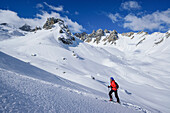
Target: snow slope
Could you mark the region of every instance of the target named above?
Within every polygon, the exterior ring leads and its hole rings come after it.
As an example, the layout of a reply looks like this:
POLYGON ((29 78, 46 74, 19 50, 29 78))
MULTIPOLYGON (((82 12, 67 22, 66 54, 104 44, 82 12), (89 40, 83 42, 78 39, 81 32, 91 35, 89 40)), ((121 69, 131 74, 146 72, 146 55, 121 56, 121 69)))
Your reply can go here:
MULTIPOLYGON (((170 67, 170 60, 169 62, 170 55, 169 50, 170 52, 169 42, 170 44, 170 38, 162 37, 165 39, 162 43, 155 45, 153 41, 157 40, 166 34, 159 34, 147 35, 147 40, 144 41, 137 46, 136 45, 142 39, 138 34, 132 39, 128 37, 122 37, 117 41, 115 46, 111 45, 104 46, 85 43, 78 39, 71 45, 66 45, 57 39, 64 34, 60 33, 60 26, 56 24, 54 28, 47 30, 41 30, 33 33, 29 33, 25 36, 15 37, 8 40, 4 40, 0 42, 0 51, 5 52, 1 53, 1 79, 3 92, 9 92, 12 88, 14 95, 24 95, 28 93, 28 97, 32 102, 37 101, 33 104, 37 105, 45 111, 52 110, 56 111, 58 107, 61 108, 58 112, 62 112, 68 107, 71 112, 79 112, 83 110, 86 112, 108 112, 112 110, 116 112, 135 112, 140 111, 147 112, 163 112, 167 113, 170 112, 169 104, 170 104, 169 98, 170 90, 170 71, 168 67, 170 67), (113 76, 120 86, 119 93, 120 99, 122 103, 122 106, 103 102, 103 100, 108 99, 108 95, 107 85, 109 85, 109 76, 113 76), (7 58, 12 56, 23 61, 13 62, 14 58, 7 58), (4 87, 6 87, 10 90, 6 91, 4 87), (54 101, 44 101, 46 100, 56 100, 54 101), (85 104, 80 104, 81 100, 85 104), (58 97, 62 100, 60 103, 58 97), (29 85, 30 81, 33 85, 29 85), (42 103, 46 103, 47 107, 42 103), (126 108, 130 106, 130 110, 126 108), (41 104, 41 99, 44 99, 41 104), (4 53, 8 54, 9 56, 5 55, 4 53), (96 80, 92 79, 93 76, 96 80), (23 83, 25 85, 19 85, 23 83), (30 96, 29 95, 36 95, 34 96, 30 96), (72 108, 69 104, 74 107, 72 108), (57 94, 61 93, 61 95, 57 94)), ((5 101, 2 108, 5 108, 8 102, 5 101)), ((31 106, 33 107, 33 111, 35 111, 37 107, 31 106)), ((10 108, 12 102, 8 103, 10 108)), ((24 100, 28 100, 23 96, 24 100)))
POLYGON ((130 108, 127 108, 131 105, 125 104, 122 106, 118 104, 114 104, 109 102, 105 102, 103 96, 104 94, 80 85, 61 78, 57 76, 52 74, 26 63, 0 52, 0 89, 0 112, 4 113, 7 112, 55 112, 60 113, 67 112, 76 113, 74 112, 89 113, 96 113, 113 112, 117 113, 118 112, 122 113, 126 112, 135 113, 143 110, 136 107, 131 106, 130 108))

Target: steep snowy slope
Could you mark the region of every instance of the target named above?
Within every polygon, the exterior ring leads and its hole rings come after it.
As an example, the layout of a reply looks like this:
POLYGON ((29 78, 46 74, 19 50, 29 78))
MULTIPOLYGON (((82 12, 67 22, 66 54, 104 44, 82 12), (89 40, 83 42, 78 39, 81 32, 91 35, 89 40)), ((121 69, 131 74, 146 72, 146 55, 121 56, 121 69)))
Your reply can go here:
POLYGON ((126 104, 122 106, 118 104, 114 104, 109 102, 105 102, 103 96, 104 94, 80 85, 61 78, 57 76, 52 74, 26 63, 0 52, 0 90, 0 112, 4 113, 7 112, 62 112, 68 112, 73 113, 77 112, 86 113, 92 112, 91 113, 117 112, 123 113, 126 112, 132 113, 141 112, 145 112, 143 109, 131 106, 130 108, 127 108, 131 105, 126 104))
MULTIPOLYGON (((108 93, 107 86, 109 83, 109 77, 113 76, 120 86, 119 93, 121 102, 129 106, 145 111, 145 109, 152 112, 169 112, 170 110, 169 106, 170 102, 169 99, 170 87, 170 70, 167 68, 170 67, 170 60, 169 62, 170 55, 169 50, 170 52, 169 42, 170 44, 170 38, 166 37, 166 34, 157 33, 150 35, 146 35, 146 40, 142 41, 142 43, 138 43, 144 38, 142 33, 140 34, 134 34, 134 38, 121 35, 117 41, 116 40, 116 45, 112 44, 113 45, 106 44, 105 46, 101 44, 85 43, 76 38, 71 44, 65 44, 58 38, 61 37, 68 39, 71 39, 68 35, 60 32, 61 28, 60 24, 55 24, 52 29, 44 30, 44 29, 33 33, 29 33, 25 36, 18 37, 8 40, 4 40, 0 42, 0 51, 4 52, 29 64, 38 68, 46 71, 52 74, 71 81, 82 85, 88 87, 84 89, 91 88, 90 92, 92 92, 95 96, 97 95, 101 98, 108 98, 108 93), (163 41, 158 44, 154 44, 161 40, 161 39, 163 35, 163 41), (99 93, 93 93, 94 90, 99 93), (126 104, 131 103, 133 104, 126 104)), ((51 83, 54 78, 48 77, 52 75, 46 75, 44 80, 51 83)), ((21 64, 22 75, 24 76, 28 74, 24 67, 23 70, 21 64)), ((36 79, 41 79, 44 78, 37 75, 43 75, 44 73, 36 75, 36 79)), ((9 65, 15 67, 15 62, 9 65)), ((15 71, 14 75, 19 72, 15 71)), ((14 70, 8 69, 12 72, 14 70)), ((30 69, 29 74, 32 69, 30 69)), ((77 90, 79 91, 79 87, 77 90)))

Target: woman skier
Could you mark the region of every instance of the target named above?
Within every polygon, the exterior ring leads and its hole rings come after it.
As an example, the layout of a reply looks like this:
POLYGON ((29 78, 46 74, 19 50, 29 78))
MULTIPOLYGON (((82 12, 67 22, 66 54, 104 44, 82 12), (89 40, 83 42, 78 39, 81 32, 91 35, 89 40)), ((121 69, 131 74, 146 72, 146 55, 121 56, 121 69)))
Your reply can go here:
POLYGON ((110 80, 110 86, 107 87, 110 88, 111 86, 111 91, 109 93, 110 101, 113 101, 112 94, 114 91, 115 96, 117 100, 118 101, 116 102, 120 104, 120 100, 119 99, 117 90, 119 86, 118 85, 115 81, 113 77, 111 77, 110 80))

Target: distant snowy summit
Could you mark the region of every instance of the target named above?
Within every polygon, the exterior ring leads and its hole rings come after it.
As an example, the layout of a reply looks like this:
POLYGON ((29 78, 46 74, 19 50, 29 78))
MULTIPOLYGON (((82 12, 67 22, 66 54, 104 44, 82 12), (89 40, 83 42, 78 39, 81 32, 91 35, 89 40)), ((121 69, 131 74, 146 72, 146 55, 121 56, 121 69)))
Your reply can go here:
POLYGON ((10 38, 14 36, 25 36, 25 35, 30 33, 32 32, 36 33, 36 31, 44 29, 44 30, 48 30, 53 29, 57 30, 56 33, 58 35, 54 35, 59 37, 57 37, 59 41, 63 42, 65 44, 73 44, 73 41, 75 41, 75 37, 74 36, 69 29, 67 25, 65 25, 64 21, 58 18, 50 17, 52 18, 47 18, 46 22, 45 23, 42 28, 38 26, 32 29, 30 25, 26 24, 25 24, 22 26, 18 28, 14 27, 16 26, 8 25, 8 23, 1 23, 0 26, 0 34, 1 38, 0 40, 4 40, 10 38))
POLYGON ((31 29, 31 26, 26 24, 21 27, 19 29, 23 31, 32 32, 39 30, 41 30, 41 27, 36 26, 34 29, 31 29))

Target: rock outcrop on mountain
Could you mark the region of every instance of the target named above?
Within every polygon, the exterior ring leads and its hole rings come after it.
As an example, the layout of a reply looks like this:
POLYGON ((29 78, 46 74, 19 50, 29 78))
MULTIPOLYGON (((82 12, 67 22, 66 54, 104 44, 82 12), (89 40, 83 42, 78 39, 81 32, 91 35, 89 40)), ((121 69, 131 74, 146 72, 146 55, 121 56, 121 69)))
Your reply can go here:
POLYGON ((96 32, 96 37, 101 36, 99 37, 104 36, 104 31, 102 29, 98 29, 96 32))
POLYGON ((94 29, 92 33, 88 35, 88 38, 97 38, 103 36, 104 36, 104 31, 102 29, 98 29, 96 32, 94 29))
POLYGON ((142 31, 137 33, 138 34, 142 34, 147 35, 149 33, 147 32, 142 31))
POLYGON ((104 44, 109 43, 113 44, 118 38, 118 34, 116 30, 113 30, 108 37, 107 35, 106 38, 103 39, 103 41, 107 42, 104 44))
POLYGON ((88 37, 92 37, 90 38, 95 37, 96 33, 96 31, 94 29, 91 34, 88 35, 88 37))
POLYGON ((97 45, 100 41, 102 36, 104 36, 104 31, 101 29, 96 30, 98 31, 92 30, 94 31, 90 34, 88 36, 85 41, 86 42, 91 42, 92 40, 93 39, 94 39, 93 43, 97 43, 97 45))
POLYGON ((169 38, 170 36, 170 29, 167 33, 166 31, 166 38, 169 38))
POLYGON ((63 42, 65 44, 69 44, 67 45, 72 44, 74 43, 71 41, 76 40, 74 38, 68 39, 67 39, 63 36, 62 36, 58 38, 58 40, 63 42))
POLYGON ((94 37, 95 39, 94 38, 94 43, 98 44, 100 41, 102 36, 104 36, 104 31, 102 29, 98 29, 95 33, 94 37))
POLYGON ((64 23, 64 21, 58 18, 50 17, 52 18, 47 18, 47 20, 45 24, 43 26, 44 29, 51 29, 55 23, 61 22, 59 23, 64 23))
POLYGON ((98 31, 93 30, 91 34, 88 35, 88 34, 84 32, 82 33, 77 33, 74 35, 80 39, 80 40, 90 43, 90 42, 98 44, 102 41, 104 41, 104 42, 113 44, 114 41, 118 39, 118 34, 116 30, 115 32, 115 30, 110 33, 111 32, 106 29, 104 31, 101 29, 96 30, 98 31), (106 35, 107 32, 107 37, 106 35), (103 39, 102 37, 103 35, 103 39))
POLYGON ((31 26, 26 24, 24 25, 23 26, 18 29, 20 29, 24 31, 28 31, 27 32, 31 31, 31 26))
POLYGON ((19 28, 20 30, 30 32, 34 32, 38 30, 41 30, 41 27, 36 26, 34 29, 31 29, 31 26, 27 24, 26 24, 19 28))
POLYGON ((105 33, 109 33, 109 32, 106 28, 104 32, 102 29, 98 29, 97 31, 93 30, 91 34, 88 35, 86 32, 80 33, 75 33, 75 36, 79 38, 81 40, 89 43, 90 42, 93 40, 93 43, 97 43, 96 44, 100 43, 102 35, 103 36, 105 36, 105 33))
POLYGON ((122 37, 123 36, 131 37, 134 33, 135 32, 129 32, 127 33, 122 33, 122 37))
POLYGON ((74 35, 80 39, 80 40, 84 41, 86 38, 87 40, 88 34, 85 32, 81 33, 75 33, 74 35))
POLYGON ((41 30, 41 27, 36 26, 34 29, 31 29, 31 32, 34 32, 38 30, 41 30))
POLYGON ((52 18, 47 18, 47 20, 43 27, 44 29, 49 30, 47 29, 51 29, 56 26, 54 25, 57 24, 58 24, 60 28, 59 31, 60 35, 61 34, 58 38, 58 40, 64 43, 65 44, 73 44, 73 41, 75 41, 75 38, 69 29, 67 25, 64 24, 64 21, 58 18, 50 17, 52 18))
POLYGON ((109 32, 106 28, 104 31, 106 33, 110 33, 110 30, 109 32))

